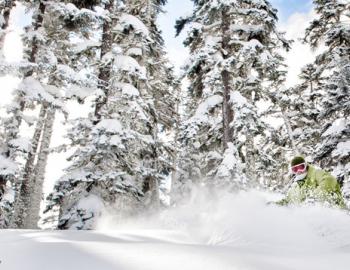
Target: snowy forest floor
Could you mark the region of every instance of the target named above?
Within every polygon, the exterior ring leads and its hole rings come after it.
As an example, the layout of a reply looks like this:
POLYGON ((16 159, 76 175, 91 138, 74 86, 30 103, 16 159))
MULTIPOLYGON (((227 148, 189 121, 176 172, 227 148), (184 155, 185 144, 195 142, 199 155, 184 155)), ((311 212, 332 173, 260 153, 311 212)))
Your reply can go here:
POLYGON ((117 217, 103 217, 97 231, 51 231, 5 230, 0 231, 0 269, 13 270, 63 269, 106 270, 133 270, 182 269, 219 270, 223 269, 238 270, 330 270, 348 270, 350 262, 350 215, 343 211, 325 208, 320 206, 288 207, 280 207, 265 204, 271 198, 270 194, 254 191, 231 195, 217 194, 216 199, 208 200, 205 194, 193 198, 189 204, 165 211, 159 215, 121 223, 116 221, 117 217))

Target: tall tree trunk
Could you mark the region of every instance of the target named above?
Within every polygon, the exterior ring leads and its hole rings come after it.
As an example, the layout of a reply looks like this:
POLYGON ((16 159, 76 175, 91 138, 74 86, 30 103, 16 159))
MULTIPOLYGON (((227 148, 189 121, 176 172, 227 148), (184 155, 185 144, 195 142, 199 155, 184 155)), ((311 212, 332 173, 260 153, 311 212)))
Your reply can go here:
POLYGON ((32 140, 31 150, 28 154, 27 160, 25 165, 24 172, 21 183, 20 183, 20 188, 15 200, 15 211, 12 222, 12 226, 18 228, 24 228, 24 222, 27 218, 27 206, 30 205, 30 195, 33 191, 34 187, 34 183, 31 181, 33 173, 35 159, 39 144, 42 132, 44 127, 48 106, 47 104, 42 105, 40 112, 39 117, 32 140))
POLYGON ((180 125, 179 127, 180 119, 179 109, 180 105, 180 88, 178 85, 176 88, 177 93, 176 104, 176 114, 175 131, 174 142, 175 146, 173 158, 173 164, 172 181, 171 185, 173 186, 175 182, 177 179, 177 175, 178 151, 179 150, 178 145, 179 133, 180 125))
POLYGON ((246 140, 245 144, 246 150, 246 174, 251 184, 257 184, 257 179, 256 168, 255 164, 256 164, 255 156, 254 137, 250 131, 248 129, 246 136, 246 140))
POLYGON ((42 199, 44 179, 45 179, 45 171, 49 154, 49 149, 53 132, 53 126, 55 118, 55 113, 56 109, 52 108, 48 108, 43 129, 37 161, 34 171, 30 180, 33 187, 33 192, 31 192, 29 201, 30 203, 27 208, 28 213, 27 218, 24 222, 24 227, 30 229, 36 229, 40 218, 40 206, 42 199))
MULTIPOLYGON (((151 107, 151 115, 153 119, 152 128, 151 127, 152 132, 151 136, 152 136, 154 143, 152 146, 152 156, 151 169, 152 173, 150 177, 151 205, 152 209, 156 210, 159 209, 160 203, 159 177, 156 175, 160 174, 159 161, 158 162, 159 157, 159 153, 158 149, 160 141, 158 135, 159 135, 158 124, 158 115, 156 111, 158 107, 158 100, 155 98, 153 98, 154 102, 154 111, 151 107)), ((152 34, 154 32, 151 31, 153 22, 152 23, 153 18, 152 17, 154 10, 155 6, 153 5, 152 0, 147 0, 147 15, 145 19, 145 24, 152 34)), ((149 74, 152 67, 150 66, 147 70, 147 78, 152 78, 151 74, 149 74)), ((152 94, 151 84, 148 87, 148 94, 152 94)), ((147 62, 142 64, 147 65, 147 62)))
POLYGON ((151 167, 150 183, 151 199, 151 203, 152 209, 158 209, 160 205, 159 186, 159 180, 157 176, 159 173, 159 167, 158 160, 159 156, 158 149, 159 145, 158 136, 158 127, 157 116, 155 112, 152 113, 153 119, 153 134, 151 134, 153 138, 154 143, 152 146, 152 153, 151 160, 152 158, 151 167))
MULTIPOLYGON (((102 116, 101 111, 102 107, 107 103, 108 96, 109 82, 111 74, 111 68, 112 62, 106 65, 102 64, 99 69, 98 80, 98 87, 103 91, 103 95, 98 98, 96 102, 95 111, 95 125, 100 121, 102 116)), ((111 51, 113 41, 112 38, 112 32, 111 30, 113 21, 105 20, 103 26, 102 41, 101 48, 101 52, 100 59, 102 59, 105 54, 111 51)), ((109 0, 105 5, 106 10, 111 13, 114 11, 114 0, 109 0)))
MULTIPOLYGON (((230 124, 233 120, 233 112, 232 108, 229 103, 230 99, 231 86, 231 76, 225 65, 221 73, 224 90, 223 97, 223 143, 224 151, 228 148, 228 143, 233 141, 233 133, 230 124)), ((225 10, 222 10, 222 42, 223 58, 224 60, 228 58, 229 43, 230 39, 229 32, 229 16, 225 10)))

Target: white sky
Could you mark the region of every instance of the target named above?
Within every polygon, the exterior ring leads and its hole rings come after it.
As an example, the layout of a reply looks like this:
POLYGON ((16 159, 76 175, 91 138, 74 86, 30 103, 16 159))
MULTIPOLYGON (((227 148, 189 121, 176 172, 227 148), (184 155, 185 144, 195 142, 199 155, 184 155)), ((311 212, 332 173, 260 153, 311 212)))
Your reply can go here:
MULTIPOLYGON (((297 39, 301 37, 308 23, 313 16, 311 9, 310 0, 276 0, 271 1, 281 8, 281 13, 288 16, 283 19, 279 25, 282 30, 287 32, 288 37, 296 40, 292 49, 286 56, 287 63, 289 66, 289 71, 287 83, 289 87, 297 82, 297 76, 301 67, 313 60, 313 55, 308 47, 300 43, 297 39), (287 7, 287 2, 290 8, 287 7)), ((179 69, 188 56, 188 50, 182 44, 185 34, 181 34, 179 38, 175 38, 175 20, 184 15, 191 13, 192 9, 192 2, 189 0, 169 0, 166 9, 167 13, 160 16, 159 21, 160 28, 162 30, 170 60, 174 65, 178 73, 179 69)), ((21 27, 30 22, 30 18, 25 17, 23 8, 19 7, 11 17, 11 24, 10 31, 6 39, 4 50, 5 55, 9 61, 19 61, 22 57, 22 48, 20 40, 21 27)), ((50 155, 46 178, 46 190, 51 188, 53 182, 59 178, 62 174, 62 170, 66 166, 65 155, 59 154, 50 155)), ((7 76, 0 78, 1 91, 0 106, 8 104, 11 100, 11 92, 18 83, 18 79, 7 76)), ((63 142, 62 134, 55 133, 52 142, 52 146, 56 146, 63 142)), ((54 129, 59 131, 63 120, 62 115, 58 115, 58 119, 55 124, 58 129, 54 129)), ((85 107, 84 114, 88 113, 85 107)), ((0 109, 0 114, 4 111, 0 109)), ((79 107, 78 111, 83 109, 79 107)), ((25 136, 31 136, 30 134, 25 136)))

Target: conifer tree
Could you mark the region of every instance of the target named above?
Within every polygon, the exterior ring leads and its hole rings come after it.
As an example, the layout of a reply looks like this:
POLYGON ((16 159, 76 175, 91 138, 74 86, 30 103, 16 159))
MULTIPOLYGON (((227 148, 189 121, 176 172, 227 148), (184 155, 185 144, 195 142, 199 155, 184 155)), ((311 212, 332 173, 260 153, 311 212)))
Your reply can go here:
POLYGON ((306 156, 313 157, 315 146, 320 138, 320 127, 319 120, 321 107, 319 103, 319 100, 322 95, 322 86, 323 88, 322 78, 320 78, 320 71, 314 64, 307 64, 301 71, 300 76, 301 82, 302 83, 291 89, 294 90, 288 96, 293 99, 290 110, 290 118, 292 123, 293 135, 293 139, 298 147, 298 153, 306 156))
MULTIPOLYGON (((45 93, 40 93, 40 91, 45 92, 41 86, 35 93, 31 93, 30 85, 34 83, 31 79, 25 80, 25 79, 31 76, 37 51, 37 46, 36 41, 31 42, 28 47, 30 52, 30 56, 27 63, 22 63, 14 68, 17 69, 24 78, 22 85, 22 89, 17 89, 14 93, 14 100, 7 108, 7 112, 9 116, 2 119, 2 122, 5 127, 3 159, 4 158, 8 167, 7 171, 12 173, 0 176, 0 181, 5 186, 8 181, 13 189, 18 181, 15 181, 20 175, 19 165, 16 159, 19 155, 27 154, 32 148, 28 139, 20 136, 19 132, 19 128, 23 120, 29 125, 33 124, 32 118, 26 117, 23 113, 26 106, 30 108, 33 106, 33 102, 38 99, 41 94, 43 98, 49 96, 45 93), (17 170, 13 170, 16 166, 17 170)), ((9 12, 10 7, 14 5, 14 1, 5 1, 5 7, 4 12, 5 22, 4 26, 8 26, 9 12)), ((37 29, 41 26, 42 18, 40 12, 44 12, 41 8, 40 11, 35 18, 34 23, 34 28, 37 29)), ((7 226, 9 223, 9 216, 6 216, 7 226)), ((9 210, 8 213, 10 215, 13 210, 9 210)), ((4 70, 9 71, 5 64, 6 69, 4 70)), ((9 204, 8 202, 4 202, 4 204, 9 204)))
POLYGON ((26 44, 32 44, 32 48, 26 51, 30 63, 35 63, 30 71, 25 73, 23 81, 19 88, 19 91, 25 91, 31 99, 26 98, 24 101, 26 106, 30 105, 29 101, 40 106, 41 108, 31 143, 31 148, 26 159, 23 171, 18 178, 18 192, 15 202, 15 213, 13 219, 13 226, 20 228, 36 228, 39 220, 39 215, 40 205, 42 198, 42 190, 45 172, 55 115, 57 109, 65 113, 64 106, 64 102, 61 96, 62 91, 67 90, 73 86, 85 85, 84 78, 78 75, 79 70, 72 69, 72 61, 71 57, 72 51, 70 39, 78 25, 90 22, 90 12, 78 10, 75 6, 70 3, 52 2, 29 3, 31 8, 35 8, 34 18, 41 18, 36 20, 32 30, 28 30, 24 38, 26 44))
POLYGON ((226 182, 238 186, 244 186, 248 178, 251 185, 257 185, 266 161, 270 159, 261 147, 264 142, 256 143, 258 137, 261 141, 267 140, 267 124, 261 121, 256 105, 257 101, 270 99, 265 92, 275 81, 281 81, 285 73, 282 69, 282 58, 276 51, 279 47, 289 48, 289 42, 276 30, 277 12, 268 1, 231 1, 194 1, 195 7, 194 13, 190 17, 179 19, 176 26, 179 33, 186 24, 190 24, 190 33, 184 44, 191 50, 190 64, 186 67, 186 73, 190 80, 189 96, 191 100, 188 106, 188 117, 182 127, 181 140, 186 150, 186 156, 182 158, 185 165, 182 169, 190 173, 184 178, 197 179, 202 177, 220 179, 221 184, 226 182))
POLYGON ((312 48, 316 48, 324 42, 326 49, 324 52, 317 56, 315 64, 318 68, 316 73, 318 80, 324 81, 317 96, 312 98, 320 107, 320 113, 317 120, 320 122, 320 139, 315 148, 315 159, 324 168, 330 169, 340 179, 348 179, 350 169, 349 165, 350 151, 349 145, 350 145, 349 135, 350 125, 349 115, 350 109, 349 103, 350 63, 350 30, 349 25, 350 13, 349 15, 350 3, 347 1, 333 0, 313 0, 314 6, 317 17, 310 24, 306 31, 305 40, 312 48))
POLYGON ((176 113, 175 89, 176 85, 172 67, 169 63, 164 48, 164 42, 162 38, 156 22, 159 13, 162 12, 162 7, 167 1, 141 0, 129 1, 126 5, 132 15, 136 16, 146 25, 149 30, 149 38, 147 46, 142 49, 143 54, 138 57, 145 67, 147 78, 147 83, 143 86, 149 97, 147 103, 148 108, 150 115, 150 134, 154 141, 149 154, 151 158, 150 164, 150 170, 143 186, 143 192, 148 192, 152 196, 151 200, 153 204, 159 204, 159 190, 164 182, 168 181, 170 173, 173 168, 172 162, 174 153, 174 148, 161 138, 165 134, 173 131, 175 123, 176 113))
MULTIPOLYGON (((171 103, 165 86, 171 79, 170 67, 164 68, 164 58, 159 41, 160 37, 155 28, 155 16, 154 9, 159 7, 151 1, 128 1, 124 3, 120 1, 107 1, 104 6, 107 10, 102 21, 102 34, 97 69, 98 86, 97 97, 94 103, 94 112, 90 114, 88 118, 75 120, 68 134, 72 147, 76 147, 76 152, 70 157, 71 165, 67 169, 66 174, 55 184, 55 190, 49 197, 49 204, 47 209, 60 208, 58 227, 62 229, 68 228, 85 229, 93 227, 97 217, 101 214, 102 208, 112 208, 117 214, 126 211, 134 213, 141 207, 150 203, 148 199, 155 202, 159 201, 159 178, 163 177, 162 165, 158 167, 158 152, 161 148, 157 139, 159 126, 170 126, 169 121, 171 114, 161 116, 157 110, 171 103), (90 209, 86 207, 86 201, 96 201, 100 208, 90 209), (155 97, 160 97, 157 106, 154 102, 155 97)), ((167 170, 170 162, 165 160, 167 170)))

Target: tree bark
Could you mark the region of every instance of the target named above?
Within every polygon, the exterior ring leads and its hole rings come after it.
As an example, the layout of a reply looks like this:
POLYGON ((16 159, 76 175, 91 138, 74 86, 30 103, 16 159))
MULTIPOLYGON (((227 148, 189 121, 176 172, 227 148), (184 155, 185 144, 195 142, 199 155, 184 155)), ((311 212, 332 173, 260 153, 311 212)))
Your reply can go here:
POLYGON ((175 129, 174 144, 175 146, 173 160, 173 169, 171 181, 171 186, 174 186, 174 184, 177 179, 177 175, 178 151, 178 143, 180 127, 179 122, 180 124, 180 116, 179 112, 180 102, 180 86, 177 86, 176 89, 177 94, 176 103, 176 107, 175 105, 176 111, 176 116, 175 129))
MULTIPOLYGON (((231 85, 230 87, 231 81, 231 77, 229 71, 227 71, 226 62, 221 73, 224 90, 223 95, 223 140, 224 152, 227 148, 229 142, 233 142, 233 132, 231 126, 230 128, 230 124, 233 120, 233 111, 230 105, 230 99, 231 85)), ((222 10, 222 26, 221 24, 222 32, 222 42, 223 56, 224 62, 228 58, 229 44, 230 39, 229 30, 229 16, 225 10, 222 10)))
MULTIPOLYGON (((150 168, 151 174, 149 177, 149 183, 151 195, 151 205, 152 210, 157 210, 160 206, 160 202, 159 177, 156 177, 160 170, 158 160, 160 155, 158 150, 160 142, 158 136, 159 132, 158 127, 159 115, 153 110, 157 110, 158 106, 158 99, 153 97, 154 103, 154 108, 150 108, 150 113, 152 120, 152 127, 150 128, 150 132, 153 139, 154 143, 151 147, 152 154, 151 155, 151 159, 152 159, 150 168)), ((150 32, 153 33, 151 30, 153 23, 153 16, 154 8, 152 0, 147 0, 146 6, 147 12, 145 18, 140 18, 140 12, 137 14, 131 14, 137 17, 144 21, 145 25, 149 28, 150 32)), ((147 78, 151 78, 150 70, 152 70, 151 64, 148 64, 143 58, 141 64, 147 67, 147 78)), ((152 85, 147 85, 144 87, 148 90, 148 94, 152 95, 152 85)), ((147 57, 151 58, 155 56, 151 54, 147 57)), ((156 39, 154 36, 153 34, 153 38, 156 39)))
POLYGON ((158 209, 160 205, 159 184, 159 180, 157 176, 159 169, 158 159, 159 157, 158 149, 159 145, 158 132, 158 127, 157 129, 158 123, 157 118, 155 113, 152 114, 153 118, 153 129, 152 127, 153 132, 152 136, 154 141, 154 143, 152 146, 152 165, 151 170, 152 172, 150 176, 150 182, 151 196, 152 208, 156 210, 157 209, 158 209))
POLYGON ((248 178, 248 179, 253 185, 257 183, 256 174, 256 168, 255 164, 256 164, 255 156, 254 137, 250 131, 248 129, 246 136, 246 141, 245 145, 246 149, 246 174, 248 178))
MULTIPOLYGON (((100 121, 102 116, 101 111, 102 107, 107 103, 108 98, 109 82, 111 75, 111 63, 107 64, 102 63, 99 69, 98 80, 98 88, 102 90, 103 95, 98 98, 96 102, 95 111, 95 125, 100 121)), ((100 58, 102 59, 105 54, 111 51, 113 39, 112 41, 112 30, 111 32, 112 25, 112 21, 105 20, 103 26, 102 40, 101 49, 101 53, 100 58)), ((114 1, 110 0, 105 6, 106 10, 111 13, 114 11, 114 1)))
POLYGON ((52 108, 48 108, 46 116, 42 136, 40 144, 40 149, 38 155, 37 162, 34 171, 30 180, 33 187, 33 191, 30 195, 29 205, 27 208, 28 213, 27 218, 24 222, 24 227, 28 229, 37 229, 40 216, 40 206, 42 199, 44 179, 45 179, 45 171, 49 154, 49 149, 53 132, 53 127, 55 116, 56 109, 52 108))
POLYGON ((48 108, 48 104, 42 105, 40 112, 39 117, 32 140, 32 147, 31 151, 29 151, 23 174, 22 180, 20 184, 20 188, 15 200, 15 211, 12 222, 13 227, 18 228, 24 228, 24 222, 27 218, 28 211, 27 210, 28 205, 30 205, 30 195, 33 191, 34 185, 35 184, 31 181, 34 168, 34 163, 40 140, 43 128, 44 128, 45 120, 48 108))

